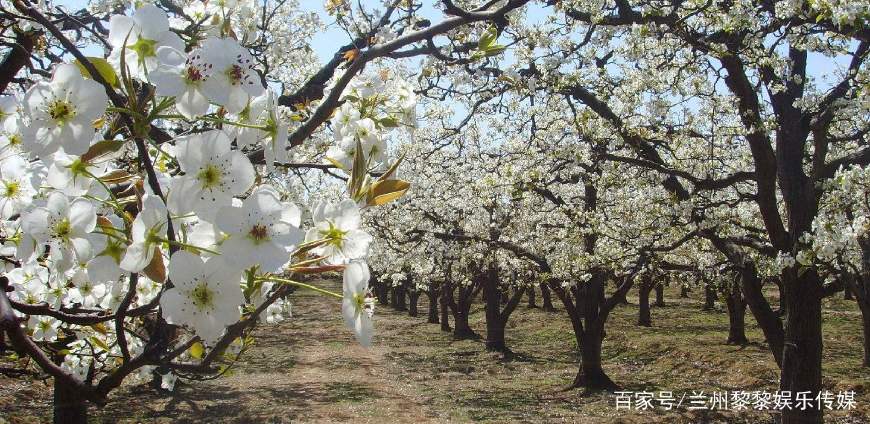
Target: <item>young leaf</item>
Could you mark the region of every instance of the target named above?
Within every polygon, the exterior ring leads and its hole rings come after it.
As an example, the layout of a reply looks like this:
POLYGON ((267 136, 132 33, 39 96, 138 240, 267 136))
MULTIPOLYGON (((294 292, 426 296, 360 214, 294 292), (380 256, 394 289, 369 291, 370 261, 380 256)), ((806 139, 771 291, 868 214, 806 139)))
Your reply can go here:
POLYGON ((399 126, 399 122, 398 119, 392 116, 388 116, 378 120, 378 123, 383 127, 390 128, 394 128, 399 126))
MULTIPOLYGON (((94 67, 103 79, 110 85, 115 88, 117 88, 118 84, 117 76, 111 64, 105 59, 98 57, 85 57, 94 67)), ((93 79, 90 73, 86 68, 83 63, 76 59, 73 63, 77 66, 83 77, 93 79)))
POLYGON ((82 162, 93 163, 98 158, 118 151, 123 145, 123 141, 111 140, 102 140, 92 145, 87 152, 84 153, 81 157, 82 162))
POLYGON ((395 162, 394 162, 386 172, 378 178, 378 181, 383 181, 389 179, 395 172, 398 168, 398 167, 403 160, 405 156, 404 154, 395 162))
POLYGON ((487 50, 495 41, 498 37, 497 29, 495 26, 491 26, 482 34, 478 44, 478 48, 482 50, 487 50))
POLYGON ((347 171, 347 170, 342 164, 335 160, 331 158, 327 157, 324 158, 331 164, 337 168, 343 171, 347 171))
POLYGON ((488 57, 497 55, 503 52, 506 48, 505 46, 497 44, 495 44, 484 50, 484 54, 488 57))
POLYGON ((106 352, 109 352, 110 350, 109 346, 102 340, 95 336, 93 336, 89 338, 90 342, 106 352))
POLYGON ((141 271, 150 279, 156 282, 163 283, 166 279, 166 269, 159 248, 155 247, 154 255, 149 265, 141 271))
POLYGON ((203 345, 199 342, 195 342, 189 349, 190 356, 196 359, 202 359, 204 351, 205 350, 203 345))
POLYGON ((128 171, 117 169, 119 170, 113 170, 102 176, 99 178, 106 184, 118 184, 130 180, 131 179, 136 176, 127 172, 128 171))
POLYGON ((397 199, 403 196, 411 185, 409 182, 401 180, 384 180, 374 183, 368 192, 367 203, 370 206, 377 206, 385 204, 397 199))
POLYGON ((353 166, 349 189, 350 193, 349 193, 352 198, 357 199, 363 185, 364 178, 367 174, 366 159, 360 140, 357 137, 356 144, 356 148, 354 154, 353 166))

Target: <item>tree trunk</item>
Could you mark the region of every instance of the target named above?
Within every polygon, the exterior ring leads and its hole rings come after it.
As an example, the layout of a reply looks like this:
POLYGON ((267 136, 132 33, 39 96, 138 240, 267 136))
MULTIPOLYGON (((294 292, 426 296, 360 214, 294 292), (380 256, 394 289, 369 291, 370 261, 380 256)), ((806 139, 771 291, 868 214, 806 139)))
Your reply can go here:
POLYGON ((448 297, 453 290, 452 286, 446 283, 441 287, 438 298, 439 302, 441 318, 440 316, 440 327, 441 331, 446 332, 450 332, 451 328, 449 324, 449 312, 448 297))
POLYGON ((418 317, 418 301, 420 296, 420 292, 416 290, 408 291, 408 312, 409 316, 414 317, 418 317))
POLYGON ((847 284, 844 288, 844 300, 854 300, 854 297, 850 288, 847 284))
POLYGON ((389 285, 385 282, 378 279, 375 286, 376 296, 380 305, 389 305, 389 285))
POLYGON ((439 324, 438 295, 438 291, 430 287, 427 291, 427 295, 429 302, 429 307, 427 321, 428 323, 439 324))
POLYGON ((729 344, 743 345, 748 343, 745 333, 745 319, 746 303, 738 286, 734 285, 726 298, 726 303, 729 319, 729 335, 726 343, 729 344))
MULTIPOLYGON (((789 391, 795 396, 800 392, 808 392, 807 396, 811 401, 818 395, 822 387, 822 329, 821 322, 822 286, 815 269, 809 269, 799 276, 796 267, 786 269, 783 275, 785 318, 785 334, 783 346, 780 391, 789 391)), ((782 424, 807 423, 822 423, 822 411, 812 401, 805 410, 797 408, 782 411, 782 424)))
POLYGON ((403 311, 407 310, 406 293, 407 291, 404 283, 394 287, 395 297, 395 301, 394 308, 399 311, 403 311))
POLYGON ((702 309, 705 311, 712 311, 715 307, 715 301, 717 298, 716 290, 713 288, 712 284, 705 284, 705 303, 702 309))
POLYGON ((859 304, 862 313, 863 323, 864 348, 863 367, 870 367, 870 299, 865 298, 864 301, 859 304))
POLYGON ((551 292, 549 288, 546 283, 541 283, 540 286, 542 297, 542 310, 549 312, 554 312, 555 310, 552 303, 552 299, 551 292))
POLYGON ((457 290, 459 298, 457 302, 450 302, 456 306, 452 308, 454 323, 453 335, 455 339, 475 339, 480 337, 471 329, 469 322, 469 317, 471 305, 475 296, 475 290, 471 287, 465 287, 459 286, 457 290))
POLYGON ((737 268, 742 293, 749 309, 762 331, 778 366, 782 368, 782 353, 784 338, 784 334, 782 322, 762 293, 762 283, 758 276, 756 265, 750 261, 746 260, 741 262, 741 266, 737 268))
POLYGON ((582 342, 579 344, 581 353, 581 365, 572 387, 578 388, 581 387, 594 390, 606 390, 610 391, 619 390, 619 386, 603 371, 601 359, 603 332, 599 325, 592 325, 586 329, 582 342))
POLYGON ((604 337, 604 327, 608 313, 604 294, 605 276, 599 271, 595 272, 587 285, 587 291, 571 290, 576 295, 573 302, 567 291, 562 290, 557 292, 571 321, 581 358, 578 372, 570 388, 584 388, 594 390, 618 390, 619 386, 607 376, 602 367, 602 344, 604 337))
POLYGON ((476 338, 477 334, 472 330, 469 324, 469 319, 467 311, 458 310, 453 313, 454 323, 453 335, 455 339, 463 339, 476 338))
POLYGON ((67 386, 55 379, 54 381, 53 400, 53 424, 87 424, 87 405, 86 400, 77 393, 75 389, 67 386))
POLYGON ((851 277, 847 282, 846 290, 854 294, 862 315, 864 342, 864 352, 863 367, 870 367, 870 240, 865 236, 858 239, 862 250, 862 265, 860 274, 851 277))
POLYGON ((641 284, 638 287, 638 294, 639 312, 637 325, 639 326, 652 327, 649 300, 650 291, 651 293, 653 286, 650 278, 645 275, 642 280, 641 284))
POLYGON ((688 298, 689 296, 689 289, 687 285, 683 284, 682 286, 681 284, 680 297, 681 298, 688 298))
POLYGON ((664 297, 664 284, 659 284, 655 286, 655 291, 656 295, 655 302, 654 306, 659 307, 663 307, 665 306, 664 297))
POLYGON ((774 277, 772 280, 778 288, 778 307, 775 313, 781 317, 784 313, 784 298, 785 298, 783 286, 781 278, 774 277))
POLYGON ((537 308, 536 301, 536 293, 534 285, 527 287, 526 291, 528 298, 528 302, 527 307, 530 309, 537 308))
POLYGON ((390 295, 390 299, 389 304, 393 309, 397 309, 398 303, 398 293, 399 293, 396 286, 391 286, 390 295))
POLYGON ((870 291, 868 291, 870 280, 865 278, 867 276, 850 276, 850 281, 847 281, 846 290, 854 292, 856 302, 862 315, 863 331, 864 341, 863 339, 864 351, 862 366, 866 367, 870 367, 870 291))
POLYGON ((508 350, 505 344, 505 323, 502 319, 501 313, 501 303, 504 296, 500 289, 499 278, 496 268, 491 266, 481 278, 483 285, 483 290, 486 308, 485 309, 485 318, 487 330, 485 346, 487 351, 507 352, 508 350))

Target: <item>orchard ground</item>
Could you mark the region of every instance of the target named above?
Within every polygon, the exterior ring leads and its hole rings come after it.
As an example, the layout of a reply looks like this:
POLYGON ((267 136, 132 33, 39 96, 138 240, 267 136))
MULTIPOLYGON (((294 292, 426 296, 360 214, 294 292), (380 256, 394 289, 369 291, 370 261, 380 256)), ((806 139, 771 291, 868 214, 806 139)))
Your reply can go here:
MULTIPOLYGON (((295 317, 277 326, 260 326, 255 335, 257 342, 229 376, 213 381, 177 384, 175 393, 158 392, 145 386, 127 386, 114 394, 105 409, 91 408, 93 422, 445 422, 583 422, 598 423, 695 422, 762 423, 774 421, 772 413, 704 411, 616 411, 614 394, 563 390, 577 372, 577 354, 569 322, 561 308, 555 314, 520 306, 508 323, 507 344, 516 354, 509 358, 485 352, 482 340, 454 340, 437 325, 426 323, 426 296, 421 297, 420 317, 413 318, 384 306, 376 308, 377 337, 372 349, 358 347, 342 324, 337 301, 310 293, 296 292, 292 296, 295 317)), ((616 382, 631 391, 673 391, 676 395, 694 391, 777 390, 778 370, 751 315, 747 315, 747 335, 752 344, 744 346, 727 346, 727 315, 721 311, 701 311, 703 293, 695 290, 689 299, 679 299, 675 288, 666 291, 666 307, 653 307, 653 328, 636 327, 637 302, 617 307, 608 323, 604 349, 604 368, 616 382)), ((855 390, 858 407, 851 411, 826 412, 827 423, 867 423, 870 417, 870 372, 861 368, 861 323, 857 306, 839 295, 824 302, 824 387, 830 391, 855 390)), ((0 422, 45 422, 51 418, 51 387, 39 381, 29 382, 0 377, 0 422)), ((472 326, 484 336, 482 302, 473 307, 472 326)))

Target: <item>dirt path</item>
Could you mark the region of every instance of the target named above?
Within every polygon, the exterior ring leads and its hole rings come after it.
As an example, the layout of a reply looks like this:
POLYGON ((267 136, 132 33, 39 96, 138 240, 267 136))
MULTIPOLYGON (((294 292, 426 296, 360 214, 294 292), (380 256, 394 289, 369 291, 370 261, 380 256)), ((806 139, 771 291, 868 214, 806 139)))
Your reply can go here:
MULTIPOLYGON (((229 376, 210 382, 180 383, 174 397, 158 397, 149 390, 135 390, 107 407, 105 418, 175 422, 215 421, 228 422, 331 422, 341 421, 368 422, 434 422, 438 416, 428 409, 424 398, 414 392, 413 387, 389 370, 385 356, 392 348, 379 342, 370 348, 363 348, 353 341, 351 333, 345 329, 340 314, 340 304, 333 299, 305 292, 298 292, 293 295, 293 318, 278 325, 262 325, 255 334, 256 343, 229 376), (136 408, 120 410, 119 404, 136 403, 136 408), (152 404, 140 401, 143 394, 152 404)), ((379 339, 389 338, 394 334, 409 331, 420 322, 380 308, 381 318, 390 322, 389 326, 380 326, 379 339)), ((341 290, 336 284, 331 289, 341 290)))

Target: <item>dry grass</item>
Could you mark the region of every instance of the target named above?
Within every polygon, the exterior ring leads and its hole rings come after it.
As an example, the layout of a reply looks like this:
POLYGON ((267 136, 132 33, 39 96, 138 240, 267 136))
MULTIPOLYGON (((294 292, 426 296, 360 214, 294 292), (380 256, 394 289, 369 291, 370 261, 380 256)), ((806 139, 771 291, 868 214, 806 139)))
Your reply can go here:
MULTIPOLYGON (((296 293, 294 301, 295 318, 278 326, 259 328, 256 344, 231 376, 213 381, 178 385, 175 394, 160 393, 143 386, 127 386, 114 394, 107 408, 91 411, 95 422, 406 422, 605 422, 609 423, 684 422, 773 422, 773 414, 761 412, 729 412, 666 411, 640 412, 615 411, 613 394, 562 390, 575 375, 577 356, 569 323, 563 312, 549 313, 521 306, 510 321, 506 341, 517 355, 507 359, 484 351, 482 341, 454 341, 437 326, 425 323, 425 304, 418 319, 381 307, 376 310, 378 334, 374 348, 362 349, 342 327, 336 302, 306 293, 296 293)), ((700 299, 676 299, 676 291, 668 291, 666 307, 653 308, 653 328, 636 327, 636 305, 621 306, 611 315, 604 351, 605 370, 628 390, 687 392, 737 390, 776 390, 779 373, 751 316, 747 316, 748 336, 753 343, 745 346, 727 346, 727 316, 722 311, 702 312, 700 299)), ((862 423, 870 416, 870 373, 860 367, 861 325, 856 304, 834 299, 825 302, 825 387, 830 390, 856 390, 859 410, 826 413, 827 422, 862 423)), ((50 392, 41 382, 20 382, 0 378, 0 422, 42 422, 50 418, 50 392)), ((471 326, 483 333, 482 310, 476 305, 471 326)))

